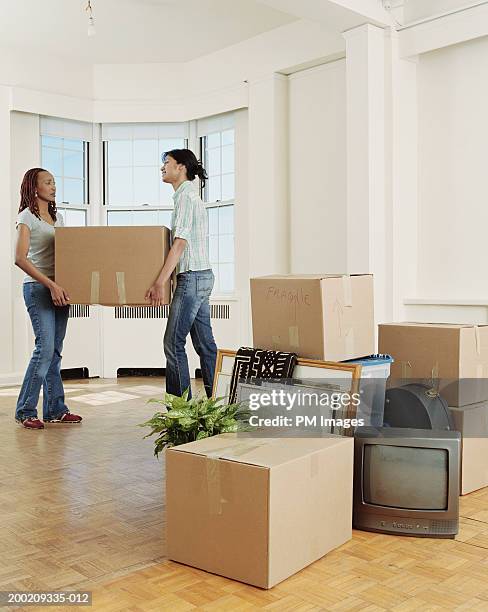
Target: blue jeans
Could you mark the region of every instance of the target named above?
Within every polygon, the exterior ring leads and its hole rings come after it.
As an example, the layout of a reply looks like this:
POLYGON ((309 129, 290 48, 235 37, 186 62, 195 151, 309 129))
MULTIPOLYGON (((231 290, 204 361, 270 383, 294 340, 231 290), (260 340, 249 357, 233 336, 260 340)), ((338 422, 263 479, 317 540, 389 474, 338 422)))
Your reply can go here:
POLYGON ((58 418, 68 411, 64 398, 64 390, 60 372, 61 353, 67 326, 69 311, 69 306, 60 307, 54 306, 49 289, 37 282, 28 282, 23 285, 24 300, 30 317, 35 335, 35 348, 24 378, 17 404, 15 418, 22 419, 32 417, 37 418, 37 407, 41 386, 43 387, 43 418, 46 420, 58 418))
POLYGON ((214 284, 214 277, 212 269, 198 271, 188 271, 177 275, 177 284, 171 305, 164 338, 164 350, 166 358, 166 391, 171 394, 179 396, 188 388, 191 396, 190 377, 187 356, 185 350, 186 337, 190 334, 194 348, 199 356, 204 385, 207 396, 211 396, 214 376, 217 351, 211 326, 209 298, 214 284))

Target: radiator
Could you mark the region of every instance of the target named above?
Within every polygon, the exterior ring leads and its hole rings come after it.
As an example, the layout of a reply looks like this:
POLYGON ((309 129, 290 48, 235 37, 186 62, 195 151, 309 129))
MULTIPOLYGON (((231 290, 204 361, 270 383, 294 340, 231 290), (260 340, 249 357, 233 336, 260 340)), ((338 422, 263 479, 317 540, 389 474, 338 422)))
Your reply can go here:
MULTIPOLYGON (((68 331, 63 352, 63 368, 87 367, 91 376, 100 376, 104 378, 116 378, 118 368, 162 368, 166 366, 163 348, 163 338, 169 310, 169 306, 153 307, 122 306, 116 307, 84 306, 73 305, 71 309, 68 331)), ((237 299, 224 302, 217 301, 211 303, 211 316, 213 329, 217 346, 226 348, 239 346, 241 322, 240 303, 237 299)), ((188 337, 186 348, 189 361, 190 373, 192 377, 200 366, 198 357, 193 348, 190 337, 188 337)))

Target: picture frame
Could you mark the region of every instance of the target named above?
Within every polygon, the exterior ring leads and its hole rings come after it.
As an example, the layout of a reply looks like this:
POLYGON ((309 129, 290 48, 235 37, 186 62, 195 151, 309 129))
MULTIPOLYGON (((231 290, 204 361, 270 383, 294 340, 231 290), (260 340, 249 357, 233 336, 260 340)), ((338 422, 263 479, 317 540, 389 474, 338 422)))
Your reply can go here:
MULTIPOLYGON (((322 380, 327 384, 327 380, 344 381, 344 387, 343 391, 351 394, 358 393, 361 376, 361 365, 352 363, 345 363, 302 358, 298 358, 293 374, 293 379, 311 379, 315 381, 322 380)), ((228 349, 218 349, 212 397, 228 397, 233 368, 236 355, 236 351, 228 349)), ((351 405, 344 416, 350 419, 356 418, 356 409, 351 405)), ((343 433, 352 436, 355 428, 350 428, 343 433)))

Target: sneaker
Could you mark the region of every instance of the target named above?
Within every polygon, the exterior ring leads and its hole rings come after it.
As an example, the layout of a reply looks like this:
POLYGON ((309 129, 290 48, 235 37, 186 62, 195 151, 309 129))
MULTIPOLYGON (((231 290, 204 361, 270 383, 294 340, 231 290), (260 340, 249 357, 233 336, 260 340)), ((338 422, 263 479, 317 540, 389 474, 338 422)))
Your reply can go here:
POLYGON ((78 415, 68 412, 63 414, 58 418, 49 420, 47 419, 44 421, 47 423, 65 423, 70 424, 79 423, 82 421, 82 417, 78 415))
POLYGON ((30 429, 43 429, 45 424, 36 417, 29 417, 27 418, 21 419, 17 419, 15 420, 25 428, 30 429))

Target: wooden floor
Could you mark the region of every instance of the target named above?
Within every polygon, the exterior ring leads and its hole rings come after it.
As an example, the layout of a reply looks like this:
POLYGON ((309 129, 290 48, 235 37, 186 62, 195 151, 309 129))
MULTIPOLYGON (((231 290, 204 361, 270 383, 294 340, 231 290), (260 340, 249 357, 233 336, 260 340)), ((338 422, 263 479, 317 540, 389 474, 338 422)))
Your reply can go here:
POLYGON ((85 417, 81 425, 49 425, 42 431, 28 431, 15 424, 13 416, 18 387, 0 388, 0 590, 66 590, 85 589, 93 592, 93 607, 78 609, 115 610, 204 610, 351 611, 372 612, 381 611, 488 610, 488 488, 461 498, 461 530, 456 540, 419 539, 354 532, 352 541, 267 592, 165 560, 164 513, 164 464, 152 456, 152 440, 143 440, 144 431, 136 426, 155 412, 155 405, 145 401, 159 394, 164 380, 152 378, 125 379, 95 380, 66 383, 69 408, 85 417))

